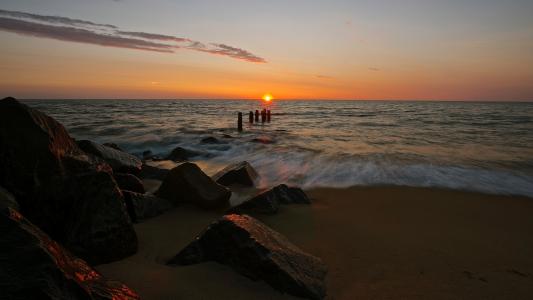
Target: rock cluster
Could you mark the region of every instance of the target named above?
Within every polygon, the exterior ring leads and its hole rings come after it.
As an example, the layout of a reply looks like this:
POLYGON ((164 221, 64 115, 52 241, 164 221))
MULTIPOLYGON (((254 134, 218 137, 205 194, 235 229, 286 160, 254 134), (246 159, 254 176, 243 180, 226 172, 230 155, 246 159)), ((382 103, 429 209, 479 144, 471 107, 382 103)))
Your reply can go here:
POLYGON ((20 206, 21 213, 53 238, 67 247, 71 251, 92 263, 103 263, 120 259, 135 253, 137 249, 137 237, 126 211, 122 195, 112 175, 112 169, 105 161, 81 150, 62 125, 50 117, 19 102, 11 97, 0 101, 0 178, 0 185, 13 194, 20 206))

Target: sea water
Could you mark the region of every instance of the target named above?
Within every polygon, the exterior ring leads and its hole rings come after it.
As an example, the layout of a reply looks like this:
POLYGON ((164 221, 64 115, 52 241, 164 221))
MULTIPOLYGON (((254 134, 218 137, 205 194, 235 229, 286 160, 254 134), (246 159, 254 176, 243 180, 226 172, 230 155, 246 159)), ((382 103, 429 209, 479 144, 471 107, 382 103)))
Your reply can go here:
POLYGON ((264 187, 285 183, 306 187, 336 187, 386 185, 397 185, 450 188, 500 194, 508 194, 533 196, 533 103, 366 101, 274 101, 270 104, 251 100, 27 100, 27 104, 47 113, 63 124, 74 138, 92 140, 100 143, 113 142, 129 152, 139 156, 146 150, 163 157, 177 146, 206 153, 194 159, 209 175, 228 164, 246 160, 254 166, 260 175, 259 184, 264 187), (272 110, 271 123, 248 123, 248 111, 265 108, 272 110), (237 112, 243 112, 244 130, 240 134, 237 130, 237 112), (215 137, 220 141, 216 144, 200 143, 204 137, 215 137))

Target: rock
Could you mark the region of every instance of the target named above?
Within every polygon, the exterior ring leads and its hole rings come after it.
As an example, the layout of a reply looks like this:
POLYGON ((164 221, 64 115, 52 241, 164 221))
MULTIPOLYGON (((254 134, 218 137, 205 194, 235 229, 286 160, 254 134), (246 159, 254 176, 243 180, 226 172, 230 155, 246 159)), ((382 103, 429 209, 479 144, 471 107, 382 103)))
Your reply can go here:
POLYGON ((0 278, 1 294, 0 299, 96 299, 100 300, 109 299, 122 299, 126 300, 141 299, 138 295, 123 283, 106 279, 83 260, 74 256, 15 210, 4 207, 0 207, 0 270, 0 278))
POLYGON ((20 208, 18 202, 16 201, 14 196, 6 190, 4 188, 0 187, 0 206, 2 205, 13 209, 15 210, 19 210, 20 208))
POLYGON ((222 141, 221 141, 214 137, 207 137, 202 139, 201 139, 200 143, 205 144, 217 144, 226 143, 222 141))
POLYGON ((166 158, 167 160, 180 161, 186 161, 194 157, 200 156, 203 153, 196 151, 187 149, 180 147, 176 147, 166 158))
POLYGON ((227 213, 242 213, 244 212, 249 213, 270 214, 274 214, 278 212, 280 204, 310 204, 311 202, 303 190, 295 187, 289 187, 285 184, 281 184, 271 189, 261 193, 250 199, 230 209, 227 213))
POLYGON ((129 215, 134 222, 136 222, 157 216, 168 210, 170 210, 173 206, 169 201, 152 195, 142 194, 137 193, 128 191, 123 191, 123 192, 129 215))
POLYGON ((113 261, 135 253, 137 248, 137 239, 124 205, 122 195, 110 173, 111 169, 108 164, 97 158, 82 151, 68 134, 62 125, 50 117, 11 98, 0 101, 0 166, 0 184, 15 196, 22 212, 25 216, 49 235, 72 251, 93 263, 100 263, 113 261))
POLYGON ((63 158, 67 156, 77 156, 84 155, 62 125, 50 117, 19 102, 13 98, 7 98, 0 101, 0 184, 18 198, 32 193, 34 188, 45 183, 51 176, 64 173, 63 158))
POLYGON ((28 210, 32 215, 31 220, 53 238, 61 243, 73 253, 92 264, 107 263, 121 259, 136 253, 138 245, 137 237, 127 212, 123 197, 111 174, 104 172, 89 172, 81 174, 72 175, 66 178, 59 179, 40 190, 41 196, 35 198, 33 203, 38 210, 28 210))
POLYGON ((270 138, 265 136, 260 136, 262 137, 253 138, 251 141, 251 142, 265 144, 273 144, 275 142, 274 140, 270 138))
POLYGON ((156 194, 158 196, 168 200, 175 204, 182 202, 187 202, 195 204, 206 209, 213 209, 222 207, 227 205, 231 195, 231 191, 215 182, 208 176, 196 165, 192 163, 183 163, 171 170, 164 180, 156 194))
POLYGON ((137 174, 141 171, 142 164, 141 160, 134 156, 125 152, 106 146, 95 143, 91 141, 86 140, 82 140, 77 142, 80 148, 87 153, 94 155, 101 158, 107 162, 112 168, 116 172, 137 174))
POLYGON ((171 170, 159 168, 152 166, 144 164, 142 167, 141 171, 139 174, 139 178, 144 179, 152 179, 163 180, 169 172, 171 170))
POLYGON ((239 184, 247 186, 254 186, 254 181, 258 176, 258 175, 254 168, 247 162, 243 161, 235 164, 230 165, 216 173, 216 174, 212 176, 213 180, 222 185, 227 186, 235 184, 239 184))
POLYGON ((286 237, 276 232, 252 217, 245 215, 227 215, 212 224, 205 230, 190 244, 169 261, 168 265, 188 265, 208 261, 215 261, 222 264, 228 265, 238 272, 254 280, 263 280, 279 291, 296 296, 312 299, 324 299, 326 292, 325 278, 327 271, 326 267, 320 259, 304 252, 288 241, 286 237))
POLYGON ((118 187, 122 190, 130 191, 143 194, 145 193, 145 189, 141 180, 134 175, 130 174, 122 173, 116 173, 113 175, 118 185, 118 187))
POLYGON ((107 147, 109 147, 119 151, 126 152, 116 144, 114 143, 104 143, 103 145, 107 147))
POLYGON ((152 151, 150 150, 145 150, 147 151, 143 151, 142 155, 144 160, 146 160, 151 159, 154 155, 152 151))

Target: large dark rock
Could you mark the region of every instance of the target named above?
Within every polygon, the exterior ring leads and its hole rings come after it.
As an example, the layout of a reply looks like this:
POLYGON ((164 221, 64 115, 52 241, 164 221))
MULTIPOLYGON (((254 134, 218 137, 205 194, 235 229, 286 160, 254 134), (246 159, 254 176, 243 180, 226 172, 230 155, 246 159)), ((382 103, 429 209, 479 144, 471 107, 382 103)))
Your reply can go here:
POLYGON ((82 140, 77 142, 80 148, 87 153, 94 155, 101 158, 107 162, 112 168, 115 172, 119 172, 136 174, 140 172, 142 165, 142 161, 137 157, 125 152, 103 145, 98 144, 94 142, 86 140, 82 140))
POLYGON ((14 196, 8 191, 1 187, 0 188, 0 206, 4 206, 9 207, 13 209, 18 210, 20 209, 19 205, 14 196))
POLYGON ((246 201, 230 209, 227 213, 248 213, 271 214, 277 213, 281 204, 310 204, 311 202, 305 192, 299 188, 295 187, 289 187, 285 184, 281 184, 271 189, 261 193, 246 201))
POLYGON ((254 186, 254 181, 258 176, 258 175, 254 168, 247 162, 243 161, 235 164, 230 165, 216 173, 216 174, 212 176, 213 180, 222 185, 227 186, 235 184, 239 184, 247 186, 254 186))
POLYGON ((5 188, 13 193, 16 197, 28 195, 37 187, 45 183, 47 179, 53 176, 64 174, 63 158, 67 156, 79 156, 84 155, 62 125, 50 117, 19 102, 13 98, 7 98, 0 101, 0 184, 5 188))
POLYGON ((180 161, 186 161, 192 158, 202 155, 202 153, 197 151, 184 148, 180 147, 176 147, 166 158, 167 160, 180 161))
POLYGON ((132 221, 137 222, 160 215, 164 212, 169 210, 174 206, 168 200, 157 197, 153 195, 143 194, 127 191, 123 191, 124 196, 128 211, 132 221))
POLYGON ((171 170, 155 167, 150 165, 144 164, 142 167, 141 172, 138 174, 140 179, 152 179, 163 180, 169 172, 171 170))
POLYGON ((325 297, 326 289, 324 280, 327 272, 326 267, 320 259, 304 252, 288 241, 286 237, 276 232, 252 217, 245 215, 227 215, 212 224, 191 243, 167 263, 171 265, 188 265, 208 261, 214 261, 230 266, 238 272, 254 280, 263 280, 275 288, 282 292, 311 299, 321 299, 325 297))
POLYGON ((117 145, 119 144, 113 143, 103 143, 104 146, 112 148, 119 151, 126 152, 119 146, 117 145))
POLYGON ((134 175, 125 173, 114 173, 114 177, 120 189, 123 190, 130 191, 143 194, 145 193, 145 189, 141 180, 134 175))
POLYGON ((136 253, 138 244, 137 237, 127 213, 122 194, 111 175, 105 172, 90 172, 74 175, 58 180, 45 188, 41 189, 41 196, 35 198, 33 203, 38 210, 27 210, 31 215, 31 220, 53 238, 60 242, 75 254, 93 264, 107 263, 118 260, 136 253))
POLYGON ((92 155, 88 155, 79 148, 61 124, 46 115, 11 98, 0 101, 0 167, 0 184, 15 196, 23 214, 53 238, 92 263, 100 263, 113 261, 135 253, 137 246, 137 239, 125 208, 122 196, 111 174, 112 170, 108 164, 92 155))
POLYGON ((182 202, 186 202, 195 204, 206 209, 213 209, 223 207, 227 205, 231 195, 231 191, 215 182, 208 176, 196 165, 192 163, 183 163, 171 170, 164 180, 156 194, 158 196, 162 198, 167 199, 175 204, 182 202))
POLYGON ((15 210, 0 206, 0 298, 16 300, 35 299, 96 299, 100 300, 109 299, 126 299, 131 300, 140 298, 135 292, 122 283, 106 279, 83 260, 74 256, 42 231, 31 223, 15 210))

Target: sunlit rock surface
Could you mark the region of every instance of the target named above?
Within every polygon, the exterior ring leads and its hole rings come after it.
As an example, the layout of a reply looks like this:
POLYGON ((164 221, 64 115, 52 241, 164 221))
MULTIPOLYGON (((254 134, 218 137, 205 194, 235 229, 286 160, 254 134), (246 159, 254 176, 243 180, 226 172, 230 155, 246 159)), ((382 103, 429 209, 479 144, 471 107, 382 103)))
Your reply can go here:
POLYGON ((172 169, 166 177, 156 193, 157 196, 168 200, 175 204, 186 202, 194 204, 206 209, 214 209, 223 207, 228 205, 231 191, 215 182, 208 176, 196 165, 192 163, 183 163, 172 169))
POLYGON ((252 217, 245 215, 227 215, 212 224, 191 243, 167 263, 171 265, 187 265, 199 263, 206 261, 214 261, 231 266, 234 270, 254 280, 263 280, 281 292, 311 299, 321 299, 325 297, 326 293, 325 277, 327 272, 326 267, 320 259, 304 252, 290 242, 282 235, 276 232, 252 217))
POLYGON ((83 260, 74 256, 31 223, 15 210, 0 205, 0 298, 13 300, 40 299, 114 299, 129 300, 140 299, 136 293, 121 282, 109 280, 93 269, 83 260))

